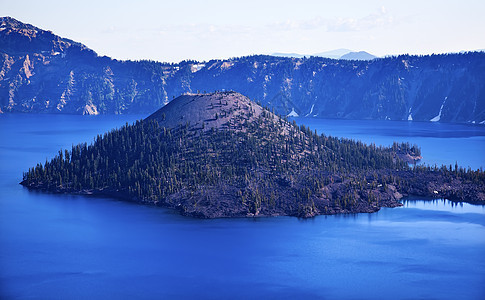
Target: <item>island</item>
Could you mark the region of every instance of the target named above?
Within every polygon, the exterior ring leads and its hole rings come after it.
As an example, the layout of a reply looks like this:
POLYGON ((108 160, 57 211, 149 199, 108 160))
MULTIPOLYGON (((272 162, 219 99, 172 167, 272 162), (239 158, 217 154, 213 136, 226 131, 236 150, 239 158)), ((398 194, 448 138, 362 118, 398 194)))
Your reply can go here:
POLYGON ((61 151, 52 160, 37 164, 24 173, 21 184, 28 188, 47 192, 110 196, 135 202, 172 208, 184 215, 202 218, 270 216, 294 216, 306 218, 324 214, 357 213, 377 212, 381 207, 394 207, 402 205, 399 199, 411 195, 485 204, 485 173, 481 170, 467 170, 457 166, 427 166, 414 163, 421 156, 419 147, 405 143, 395 143, 389 147, 371 146, 358 141, 324 135, 277 115, 271 110, 236 92, 231 91, 203 94, 185 94, 176 98, 145 119, 96 137, 92 144, 83 143, 61 151))

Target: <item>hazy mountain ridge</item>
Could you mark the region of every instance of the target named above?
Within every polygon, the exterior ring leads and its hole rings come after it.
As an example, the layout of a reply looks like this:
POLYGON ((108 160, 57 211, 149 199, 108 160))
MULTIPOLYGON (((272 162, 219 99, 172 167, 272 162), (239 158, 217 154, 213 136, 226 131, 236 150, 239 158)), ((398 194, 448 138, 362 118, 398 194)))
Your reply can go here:
POLYGON ((365 51, 360 51, 356 52, 352 52, 345 54, 340 57, 340 59, 353 60, 371 60, 377 58, 377 57, 365 51))
POLYGON ((274 108, 280 114, 331 118, 413 120, 420 121, 469 122, 485 122, 485 53, 477 52, 423 56, 404 55, 364 61, 337 60, 319 57, 299 58, 288 58, 260 55, 223 60, 212 60, 207 62, 185 61, 176 64, 147 61, 120 61, 97 56, 95 52, 78 43, 57 37, 51 33, 9 18, 2 18, 0 22, 0 108, 2 112, 62 113, 91 114, 150 113, 174 97, 187 92, 226 90, 235 90, 274 108))
POLYGON ((296 53, 272 53, 271 56, 283 57, 292 58, 317 57, 329 58, 333 59, 356 60, 371 60, 378 57, 365 51, 354 51, 347 49, 334 49, 336 50, 327 51, 308 55, 296 53))

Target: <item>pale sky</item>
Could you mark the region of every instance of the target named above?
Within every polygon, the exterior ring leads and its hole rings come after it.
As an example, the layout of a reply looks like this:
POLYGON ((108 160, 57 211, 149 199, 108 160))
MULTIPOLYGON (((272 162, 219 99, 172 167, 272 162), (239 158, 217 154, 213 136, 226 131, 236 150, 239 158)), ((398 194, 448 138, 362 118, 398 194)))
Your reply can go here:
POLYGON ((397 54, 424 54, 454 52, 469 50, 485 49, 485 0, 335 0, 331 1, 299 0, 288 1, 258 0, 233 1, 227 0, 206 0, 202 1, 188 0, 119 0, 113 1, 91 0, 68 1, 44 0, 0 0, 0 16, 9 16, 84 44, 99 54, 118 59, 148 59, 165 62, 178 62, 185 59, 205 60, 281 52, 293 52, 303 54, 312 54, 346 47, 355 51, 363 50, 378 56, 397 54))

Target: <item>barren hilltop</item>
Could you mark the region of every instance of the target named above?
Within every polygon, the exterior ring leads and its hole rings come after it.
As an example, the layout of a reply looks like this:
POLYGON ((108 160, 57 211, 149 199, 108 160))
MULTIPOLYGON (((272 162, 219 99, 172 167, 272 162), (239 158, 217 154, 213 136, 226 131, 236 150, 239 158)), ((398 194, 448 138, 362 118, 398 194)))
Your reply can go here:
MULTIPOLYGON (((160 126, 171 128, 175 128, 178 126, 188 124, 191 129, 201 129, 205 131, 215 128, 222 129, 241 130, 245 129, 245 123, 251 123, 256 121, 260 116, 264 110, 260 105, 253 102, 248 98, 236 92, 216 92, 207 94, 184 94, 149 116, 146 120, 154 120, 158 122, 160 126)), ((274 116, 275 120, 280 117, 274 116)))
POLYGON ((98 137, 92 145, 81 144, 73 147, 71 151, 60 151, 59 155, 44 165, 40 164, 26 172, 22 184, 32 189, 39 189, 53 192, 109 195, 138 202, 174 208, 183 214, 202 218, 288 215, 302 217, 309 217, 321 214, 375 212, 381 207, 399 206, 401 196, 412 195, 446 198, 453 200, 484 203, 485 199, 485 177, 484 172, 449 168, 411 167, 402 157, 420 157, 419 148, 406 144, 395 144, 389 148, 366 145, 360 142, 319 135, 307 128, 292 123, 236 92, 218 92, 207 94, 188 94, 180 96, 144 120, 98 137))

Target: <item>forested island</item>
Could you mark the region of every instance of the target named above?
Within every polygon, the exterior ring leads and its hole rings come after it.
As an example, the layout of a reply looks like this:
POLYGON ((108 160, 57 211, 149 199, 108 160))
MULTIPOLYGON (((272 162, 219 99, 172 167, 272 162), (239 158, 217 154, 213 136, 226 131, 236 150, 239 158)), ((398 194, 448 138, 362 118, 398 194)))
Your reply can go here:
POLYGON ((73 146, 71 150, 60 150, 57 156, 28 170, 24 175, 21 184, 31 189, 60 193, 106 195, 137 202, 174 208, 184 215, 204 218, 288 215, 302 217, 310 217, 323 214, 374 212, 383 207, 399 206, 401 197, 410 195, 439 198, 485 204, 485 173, 481 170, 466 170, 457 166, 423 166, 415 163, 420 157, 420 149, 415 145, 393 143, 392 147, 379 147, 352 140, 321 135, 276 114, 236 92, 216 92, 208 94, 188 94, 178 97, 147 118, 97 137, 93 143, 73 146))

